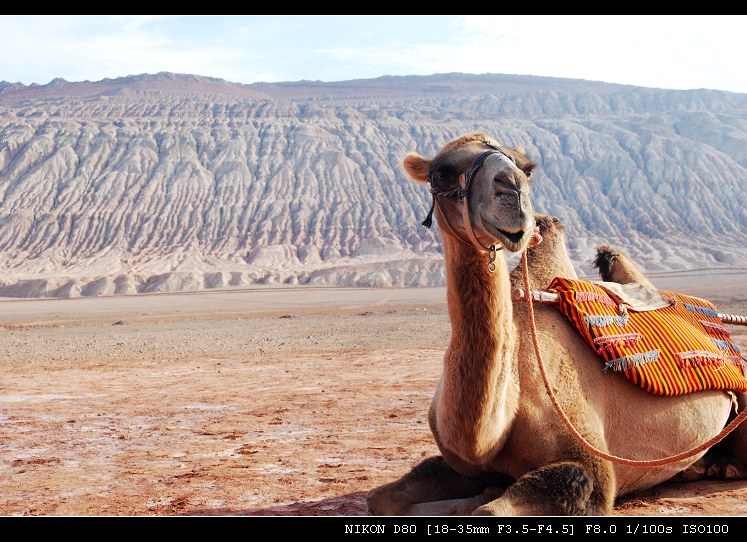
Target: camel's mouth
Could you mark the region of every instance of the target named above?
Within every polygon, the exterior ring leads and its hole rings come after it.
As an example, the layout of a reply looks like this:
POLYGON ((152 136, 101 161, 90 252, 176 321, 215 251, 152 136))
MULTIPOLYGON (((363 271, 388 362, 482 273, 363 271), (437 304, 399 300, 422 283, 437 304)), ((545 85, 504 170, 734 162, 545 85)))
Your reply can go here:
POLYGON ((517 232, 509 232, 499 228, 494 225, 481 214, 482 224, 486 231, 498 239, 498 240, 503 246, 503 247, 512 252, 518 252, 524 249, 531 235, 527 235, 527 230, 521 230, 517 232))

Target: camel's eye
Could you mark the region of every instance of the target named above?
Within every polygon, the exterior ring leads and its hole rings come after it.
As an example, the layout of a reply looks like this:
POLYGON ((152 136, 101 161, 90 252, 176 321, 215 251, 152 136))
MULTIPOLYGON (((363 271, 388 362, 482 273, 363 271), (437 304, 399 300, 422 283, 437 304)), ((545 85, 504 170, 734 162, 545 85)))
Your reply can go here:
POLYGON ((437 188, 444 189, 451 188, 451 185, 455 182, 456 176, 453 170, 448 167, 443 167, 432 170, 430 175, 432 184, 437 188))
POLYGON ((536 168, 536 164, 529 162, 527 165, 521 168, 525 175, 527 179, 527 180, 531 180, 531 176, 533 172, 534 172, 536 168))

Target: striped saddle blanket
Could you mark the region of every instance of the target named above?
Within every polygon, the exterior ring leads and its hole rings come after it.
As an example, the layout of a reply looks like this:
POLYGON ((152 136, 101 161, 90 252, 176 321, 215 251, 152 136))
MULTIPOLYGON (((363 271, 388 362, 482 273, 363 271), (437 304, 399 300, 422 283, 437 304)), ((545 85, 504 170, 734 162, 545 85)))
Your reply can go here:
POLYGON ((546 290, 558 295, 560 310, 579 331, 588 343, 604 360, 604 373, 610 370, 623 372, 627 378, 649 392, 659 395, 672 396, 703 390, 717 389, 747 391, 746 362, 727 330, 723 326, 715 307, 705 300, 668 291, 647 289, 649 298, 653 295, 657 302, 640 303, 633 299, 626 299, 619 286, 612 283, 572 280, 556 277, 546 290))

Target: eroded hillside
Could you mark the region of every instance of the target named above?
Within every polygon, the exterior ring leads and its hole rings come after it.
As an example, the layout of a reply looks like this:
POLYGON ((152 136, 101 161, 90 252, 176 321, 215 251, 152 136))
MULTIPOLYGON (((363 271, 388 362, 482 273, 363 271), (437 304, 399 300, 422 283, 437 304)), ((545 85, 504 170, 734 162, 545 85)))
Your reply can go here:
POLYGON ((408 286, 444 284, 439 234, 420 225, 430 205, 429 192, 404 177, 400 164, 406 152, 435 153, 447 140, 471 130, 487 131, 508 145, 523 146, 540 165, 532 179, 535 210, 557 216, 567 225, 569 251, 581 273, 591 274, 594 249, 599 242, 622 246, 650 271, 747 266, 747 189, 747 95, 710 91, 669 91, 557 79, 453 75, 329 83, 238 85, 208 78, 161 74, 90 83, 55 82, 37 88, 0 84, 0 295, 15 297, 100 295, 187 290, 259 284, 312 284, 358 286, 408 286))

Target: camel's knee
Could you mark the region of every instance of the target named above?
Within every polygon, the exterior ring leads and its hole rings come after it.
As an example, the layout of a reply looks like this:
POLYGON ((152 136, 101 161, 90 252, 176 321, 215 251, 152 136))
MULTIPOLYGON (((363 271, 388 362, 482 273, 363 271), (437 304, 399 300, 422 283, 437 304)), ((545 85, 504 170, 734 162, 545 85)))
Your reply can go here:
POLYGON ((476 509, 473 515, 601 515, 608 514, 612 507, 612 497, 606 496, 610 491, 600 491, 596 485, 600 485, 604 482, 595 479, 585 467, 578 463, 565 462, 548 465, 525 474, 505 491, 502 496, 476 509))
POLYGON ((452 469, 441 456, 434 456, 423 461, 398 480, 372 489, 367 495, 367 514, 372 515, 468 515, 476 508, 499 495, 504 484, 508 483, 509 477, 498 473, 487 475, 478 479, 472 479, 462 476, 452 469))
POLYGON ((367 495, 367 514, 372 515, 410 515, 414 506, 421 503, 474 495, 479 493, 481 489, 455 473, 448 465, 441 456, 434 456, 424 460, 399 479, 372 489, 367 495))

